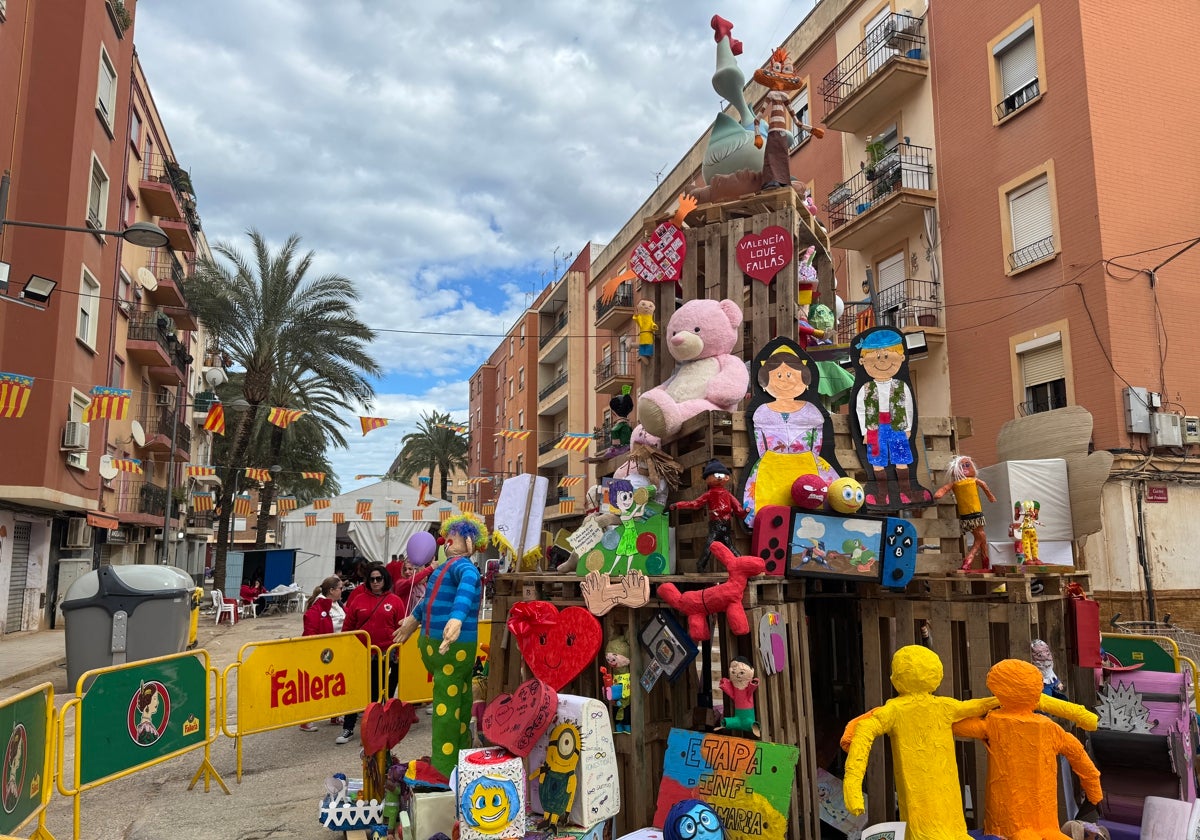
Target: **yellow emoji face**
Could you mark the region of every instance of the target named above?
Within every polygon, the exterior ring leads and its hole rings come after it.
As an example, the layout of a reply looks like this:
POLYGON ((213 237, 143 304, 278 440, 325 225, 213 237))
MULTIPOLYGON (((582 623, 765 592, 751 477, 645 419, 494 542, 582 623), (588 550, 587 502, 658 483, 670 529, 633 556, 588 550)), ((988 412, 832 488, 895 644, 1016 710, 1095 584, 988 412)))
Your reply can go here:
POLYGON ((830 506, 834 511, 845 514, 855 513, 864 504, 864 492, 860 483, 853 478, 841 477, 832 482, 829 486, 827 497, 830 506))
POLYGON ((478 832, 489 835, 502 833, 511 822, 516 812, 519 799, 515 786, 510 780, 484 776, 473 780, 465 789, 459 801, 464 821, 478 832))

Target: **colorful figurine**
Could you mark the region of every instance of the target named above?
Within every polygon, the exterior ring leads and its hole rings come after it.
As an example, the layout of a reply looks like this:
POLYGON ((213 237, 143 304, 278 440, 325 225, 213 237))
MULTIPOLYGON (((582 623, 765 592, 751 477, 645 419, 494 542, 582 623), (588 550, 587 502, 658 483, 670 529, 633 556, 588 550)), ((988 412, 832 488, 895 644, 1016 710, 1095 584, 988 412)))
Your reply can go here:
POLYGON ((557 725, 551 732, 545 761, 534 777, 539 785, 539 796, 544 816, 544 825, 550 827, 556 835, 559 823, 566 820, 575 800, 577 784, 576 771, 579 759, 580 734, 577 726, 571 722, 564 722, 557 725))
POLYGON ((1031 642, 1031 660, 1033 665, 1037 667, 1043 678, 1043 693, 1066 701, 1066 687, 1055 672, 1052 652, 1048 644, 1040 638, 1031 642))
POLYGON ((730 470, 720 461, 714 458, 706 464, 702 474, 708 489, 695 500, 672 503, 670 510, 695 510, 707 507, 709 519, 709 531, 704 551, 697 561, 697 572, 707 572, 712 558, 711 549, 713 542, 719 542, 732 548, 732 517, 735 512, 740 519, 746 517, 746 511, 738 500, 727 488, 730 478, 730 470))
POLYGON ((933 493, 935 500, 941 499, 947 492, 953 492, 962 534, 972 534, 972 544, 963 561, 960 571, 971 572, 975 559, 980 556, 982 563, 979 572, 990 572, 990 563, 986 534, 986 519, 983 513, 979 493, 981 489, 991 503, 997 500, 985 482, 977 477, 977 467, 969 456, 957 455, 951 459, 947 469, 949 481, 933 493))
POLYGON ((631 317, 638 329, 638 349, 639 361, 648 365, 654 354, 654 338, 659 328, 654 320, 655 304, 650 299, 640 299, 635 306, 635 314, 631 317))
POLYGON ((683 799, 671 806, 664 821, 663 832, 663 840, 724 840, 725 835, 722 821, 712 806, 700 799, 683 799))
POLYGON ((816 251, 815 246, 810 246, 805 252, 798 265, 797 288, 797 316, 798 342, 805 347, 817 345, 825 336, 825 331, 809 321, 810 310, 819 281, 817 271, 813 263, 816 251))
POLYGON ((1009 529, 1010 536, 1014 537, 1014 549, 1019 565, 1046 565, 1039 560, 1037 524, 1040 512, 1040 502, 1033 500, 1022 500, 1014 503, 1014 520, 1009 529))
POLYGON ((828 487, 827 496, 830 507, 835 512, 848 515, 857 512, 862 506, 864 502, 864 493, 862 485, 856 480, 850 477, 842 477, 833 481, 828 487))
POLYGON ((747 583, 751 578, 765 573, 766 565, 762 557, 734 555, 732 550, 720 543, 714 543, 712 547, 713 555, 727 570, 729 578, 721 583, 698 590, 681 592, 674 583, 662 583, 657 586, 657 596, 670 607, 684 613, 688 620, 688 634, 693 641, 702 642, 711 639, 710 614, 725 613, 728 629, 734 635, 747 635, 749 631, 749 620, 743 604, 743 596, 747 583))
POLYGON ((750 732, 757 738, 760 734, 760 728, 755 718, 754 696, 760 681, 755 676, 753 667, 747 657, 739 656, 731 662, 728 669, 729 676, 721 678, 719 685, 722 692, 732 700, 734 708, 734 715, 724 718, 723 728, 745 732, 750 732))
POLYGON ((606 699, 612 704, 615 733, 631 733, 630 714, 631 695, 630 664, 630 646, 624 638, 614 638, 607 644, 605 658, 607 668, 601 667, 602 676, 604 680, 606 699))
POLYGON ((627 573, 633 570, 633 559, 639 552, 637 546, 638 530, 638 522, 645 513, 646 506, 652 497, 648 488, 644 487, 635 490, 631 482, 625 479, 614 479, 611 483, 609 489, 611 504, 618 512, 620 519, 620 536, 611 570, 616 575, 622 557, 626 558, 626 567, 622 573, 627 573))
POLYGON ((791 95, 805 86, 805 80, 796 74, 790 56, 785 48, 781 47, 773 52, 767 66, 756 71, 753 76, 754 80, 769 90, 754 121, 756 143, 762 143, 757 131, 760 120, 767 123, 767 137, 762 169, 762 189, 769 189, 790 186, 792 179, 789 162, 790 156, 789 152, 796 135, 792 129, 795 119, 790 106, 791 95))

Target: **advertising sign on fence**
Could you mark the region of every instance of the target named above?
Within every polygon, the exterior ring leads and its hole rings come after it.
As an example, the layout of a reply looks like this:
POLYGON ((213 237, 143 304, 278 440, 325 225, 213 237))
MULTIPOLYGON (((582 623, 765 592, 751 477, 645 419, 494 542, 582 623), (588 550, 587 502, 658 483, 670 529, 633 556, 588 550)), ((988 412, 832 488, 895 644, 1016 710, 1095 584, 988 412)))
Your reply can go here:
POLYGON ((0 772, 0 834, 14 834, 40 811, 47 799, 52 781, 48 724, 53 708, 53 690, 48 682, 6 700, 0 706, 0 746, 3 750, 3 761, 0 772))

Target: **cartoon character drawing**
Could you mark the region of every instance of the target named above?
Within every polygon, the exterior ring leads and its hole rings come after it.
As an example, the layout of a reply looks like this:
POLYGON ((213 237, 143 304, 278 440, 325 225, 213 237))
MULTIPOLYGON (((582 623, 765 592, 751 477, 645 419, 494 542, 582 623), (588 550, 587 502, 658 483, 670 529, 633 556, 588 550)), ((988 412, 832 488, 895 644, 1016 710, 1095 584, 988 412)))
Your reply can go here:
POLYGON ((609 490, 611 499, 620 516, 620 539, 616 549, 611 573, 617 574, 622 557, 626 557, 626 566, 624 573, 632 572, 634 556, 638 554, 637 541, 638 537, 637 522, 645 512, 646 505, 650 499, 650 491, 646 488, 639 488, 635 491, 631 483, 625 479, 616 479, 611 482, 609 490))
POLYGON ((848 555, 850 564, 860 571, 870 571, 877 558, 875 552, 869 551, 864 543, 860 540, 852 538, 844 541, 842 548, 844 554, 848 555))
POLYGON ((164 700, 169 704, 169 697, 164 686, 156 680, 141 684, 132 702, 128 721, 129 733, 135 743, 141 746, 148 746, 157 742, 165 730, 170 713, 169 705, 164 709, 164 700))
POLYGON ((26 730, 23 724, 17 722, 14 726, 5 750, 2 792, 0 792, 0 803, 6 813, 12 813, 19 803, 24 783, 27 763, 28 741, 26 730))
POLYGON ((712 807, 701 799, 683 799, 671 806, 664 821, 663 834, 664 840, 725 840, 724 827, 720 818, 712 807))
POLYGON ((490 776, 480 776, 466 784, 460 797, 460 811, 465 824, 482 834, 497 835, 504 831, 517 815, 520 805, 520 797, 515 784, 510 779, 490 776))
POLYGON ((579 759, 580 735, 578 728, 573 722, 561 722, 551 731, 545 760, 535 777, 539 785, 539 797, 544 813, 543 827, 550 827, 556 835, 560 821, 565 822, 574 803, 577 785, 576 771, 579 759))

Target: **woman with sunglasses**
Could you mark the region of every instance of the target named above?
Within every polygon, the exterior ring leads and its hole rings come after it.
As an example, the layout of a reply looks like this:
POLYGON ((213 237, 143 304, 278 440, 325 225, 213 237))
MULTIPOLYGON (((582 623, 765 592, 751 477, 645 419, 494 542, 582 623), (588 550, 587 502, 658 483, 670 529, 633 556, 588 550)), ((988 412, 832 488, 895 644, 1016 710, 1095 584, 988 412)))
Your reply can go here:
MULTIPOLYGON (((366 567, 365 575, 366 583, 345 605, 346 614, 343 631, 366 630, 373 646, 386 651, 393 643, 393 636, 405 616, 405 605, 392 591, 393 585, 384 565, 375 561, 366 567)), ((337 744, 349 743, 353 736, 358 713, 345 715, 343 732, 336 739, 337 744)), ((373 652, 370 675, 372 700, 379 698, 378 658, 373 652)), ((387 698, 394 695, 398 681, 398 669, 394 665, 388 669, 388 685, 387 698)))

